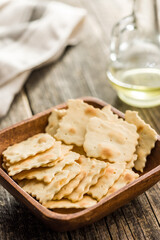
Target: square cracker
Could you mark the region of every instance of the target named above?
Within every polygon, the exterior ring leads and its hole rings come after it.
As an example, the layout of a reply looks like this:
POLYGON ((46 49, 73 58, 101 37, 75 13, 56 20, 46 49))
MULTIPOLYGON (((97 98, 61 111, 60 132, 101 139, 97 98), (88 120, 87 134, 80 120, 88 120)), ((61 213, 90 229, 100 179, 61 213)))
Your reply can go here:
POLYGON ((64 116, 65 115, 67 110, 63 109, 59 110, 57 109, 53 109, 51 114, 48 119, 48 124, 45 130, 46 132, 52 136, 54 136, 54 134, 56 134, 58 127, 59 129, 59 124, 61 120, 64 116))
POLYGON ((2 154, 5 160, 11 164, 16 163, 22 160, 35 155, 38 153, 44 152, 45 151, 49 149, 54 146, 55 140, 55 139, 48 134, 46 133, 41 133, 36 135, 35 135, 32 137, 31 137, 26 140, 8 147, 2 154))
POLYGON ((74 144, 78 146, 82 146, 83 144, 86 131, 86 126, 90 118, 96 116, 102 119, 110 120, 110 116, 107 116, 107 114, 99 109, 85 103, 82 100, 78 99, 76 100, 69 100, 68 103, 68 107, 67 112, 59 124, 59 129, 58 129, 56 134, 54 135, 57 140, 61 140, 63 141, 67 144, 74 144))
POLYGON ((3 169, 7 171, 8 171, 8 167, 6 165, 4 161, 2 164, 3 169))
POLYGON ((97 183, 93 186, 91 187, 87 193, 88 194, 90 195, 98 201, 108 192, 108 190, 120 176, 123 172, 125 168, 126 163, 116 163, 112 164, 109 164, 109 166, 107 166, 105 170, 104 175, 99 178, 97 183))
POLYGON ((122 162, 122 161, 126 162, 130 161, 135 151, 138 142, 137 140, 139 136, 136 131, 136 126, 123 121, 117 122, 119 121, 105 121, 100 119, 96 117, 94 117, 89 120, 86 130, 85 140, 83 146, 87 156, 92 157, 106 159, 111 162, 122 162))
POLYGON ((119 122, 120 118, 119 120, 118 115, 113 113, 111 109, 111 105, 108 105, 104 107, 103 106, 102 110, 105 114, 106 112, 107 117, 108 115, 108 120, 113 121, 117 121, 118 120, 119 122))
POLYGON ((58 201, 54 201, 52 200, 45 203, 42 205, 45 206, 45 207, 50 209, 59 208, 87 208, 91 207, 97 203, 97 201, 88 196, 84 196, 80 201, 76 202, 74 202, 74 203, 69 200, 65 199, 60 200, 58 201))
POLYGON ((134 154, 129 162, 127 162, 126 167, 128 169, 132 169, 134 167, 135 163, 135 162, 137 159, 137 154, 134 154))
POLYGON ((61 171, 65 166, 70 164, 74 162, 76 160, 78 160, 80 155, 76 153, 72 152, 70 152, 61 159, 63 160, 58 161, 58 162, 55 166, 49 167, 43 167, 35 169, 32 169, 28 171, 24 171, 14 176, 13 178, 17 180, 28 179, 36 179, 40 181, 44 181, 46 183, 50 183, 57 173, 61 171))
POLYGON ((42 167, 51 167, 56 165, 54 164, 56 164, 61 160, 63 159, 65 155, 67 155, 70 151, 71 149, 72 151, 73 145, 69 145, 61 144, 61 154, 60 159, 59 157, 56 161, 50 162, 46 164, 42 165, 42 167))
POLYGON ((149 124, 147 124, 139 117, 137 112, 128 110, 125 114, 125 120, 130 123, 135 124, 136 128, 137 126, 137 131, 139 135, 138 144, 136 148, 136 153, 138 156, 137 160, 135 162, 135 169, 142 172, 145 166, 147 159, 146 160, 148 154, 149 155, 151 153, 152 147, 153 149, 157 140, 157 134, 154 129, 151 128, 149 124))
POLYGON ((29 170, 33 168, 37 168, 41 166, 50 162, 53 162, 58 159, 61 155, 61 142, 57 141, 56 141, 53 147, 50 149, 42 153, 40 153, 32 157, 30 157, 26 159, 16 163, 8 166, 8 172, 10 176, 14 176, 14 175, 19 173, 25 170, 29 170))
POLYGON ((30 180, 25 180, 21 182, 20 181, 20 185, 23 189, 23 190, 27 192, 37 199, 42 203, 44 203, 50 200, 52 200, 54 196, 62 187, 68 183, 75 177, 80 173, 81 169, 79 165, 80 164, 74 163, 73 164, 66 166, 61 172, 57 173, 50 183, 47 184, 41 181, 38 181, 34 179, 30 180))
POLYGON ((132 170, 130 169, 125 169, 122 174, 119 178, 113 185, 109 190, 107 194, 105 195, 108 196, 113 193, 117 191, 123 187, 130 183, 139 177, 139 175, 132 170))
POLYGON ((78 175, 67 184, 64 186, 62 188, 54 197, 53 200, 60 200, 73 192, 76 187, 78 187, 78 186, 82 180, 86 175, 87 173, 85 171, 81 171, 78 175))
POLYGON ((86 175, 82 180, 78 186, 78 187, 74 189, 74 191, 70 194, 65 197, 74 202, 79 201, 82 199, 84 194, 86 194, 91 186, 97 183, 98 179, 102 176, 107 165, 105 162, 94 159, 87 158, 83 156, 82 155, 78 161, 77 161, 80 165, 82 170, 86 171, 86 175))

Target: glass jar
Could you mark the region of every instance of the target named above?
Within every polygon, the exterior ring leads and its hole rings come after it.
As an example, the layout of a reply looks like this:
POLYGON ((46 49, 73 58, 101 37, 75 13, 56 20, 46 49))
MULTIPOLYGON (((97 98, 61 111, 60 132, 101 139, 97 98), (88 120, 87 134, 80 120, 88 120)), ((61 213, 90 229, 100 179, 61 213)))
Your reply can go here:
POLYGON ((160 104, 160 41, 159 34, 158 11, 157 0, 135 0, 133 3, 133 10, 132 14, 124 18, 114 26, 112 34, 110 49, 110 63, 107 71, 107 75, 110 82, 114 88, 115 88, 120 99, 128 104, 139 107, 148 107, 155 106, 160 104))

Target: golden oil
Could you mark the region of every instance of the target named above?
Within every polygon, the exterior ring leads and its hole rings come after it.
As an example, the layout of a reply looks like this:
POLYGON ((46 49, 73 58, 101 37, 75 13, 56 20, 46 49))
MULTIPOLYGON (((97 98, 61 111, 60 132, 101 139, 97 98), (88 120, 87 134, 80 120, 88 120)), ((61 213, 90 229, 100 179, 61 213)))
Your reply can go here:
POLYGON ((118 95, 122 101, 123 101, 133 106, 142 107, 150 107, 160 105, 160 69, 152 68, 138 68, 126 70, 127 69, 120 70, 114 69, 113 67, 109 69, 108 68, 107 74, 108 78, 112 85, 117 91, 118 95))

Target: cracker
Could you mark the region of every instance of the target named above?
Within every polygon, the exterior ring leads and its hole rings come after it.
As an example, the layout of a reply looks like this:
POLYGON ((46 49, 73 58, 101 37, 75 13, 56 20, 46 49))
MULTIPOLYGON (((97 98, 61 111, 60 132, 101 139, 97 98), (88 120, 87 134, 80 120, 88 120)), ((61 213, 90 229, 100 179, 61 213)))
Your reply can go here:
POLYGON ((100 117, 98 118, 109 120, 107 114, 99 109, 85 103, 82 100, 78 99, 76 100, 69 100, 68 103, 68 109, 66 114, 63 118, 59 124, 59 129, 58 129, 56 134, 54 135, 57 140, 61 140, 63 141, 67 144, 74 144, 78 146, 82 146, 83 144, 86 131, 86 126, 90 118, 94 117, 95 116, 100 117))
POLYGON ((138 144, 136 149, 136 153, 138 156, 137 160, 135 162, 135 169, 142 172, 146 164, 146 157, 151 153, 152 147, 153 149, 157 140, 157 134, 154 129, 152 129, 150 125, 145 123, 140 117, 139 117, 137 112, 128 110, 125 114, 125 120, 128 122, 136 125, 139 136, 138 144))
POLYGON ((137 159, 137 154, 134 154, 131 159, 131 161, 127 162, 126 167, 128 169, 132 169, 134 166, 135 162, 137 159))
POLYGON ((54 146, 50 149, 45 152, 37 154, 36 156, 30 157, 26 159, 11 165, 8 168, 9 175, 12 176, 25 170, 29 170, 33 168, 37 168, 41 166, 50 162, 53 162, 58 159, 61 155, 61 142, 57 141, 58 142, 55 142, 54 146))
POLYGON ((43 167, 41 168, 52 167, 59 163, 62 159, 62 157, 59 157, 57 160, 44 164, 40 167, 43 167))
POLYGON ((73 149, 73 145, 68 145, 62 144, 61 147, 62 155, 64 156, 69 153, 69 151, 73 149))
POLYGON ((121 176, 119 178, 113 185, 109 190, 106 196, 108 196, 113 193, 117 191, 128 184, 133 181, 139 177, 139 175, 130 169, 125 169, 121 176))
POLYGON ((61 171, 65 166, 70 164, 72 163, 79 158, 80 155, 76 153, 72 152, 69 152, 66 156, 54 166, 52 167, 43 167, 35 169, 32 169, 28 171, 24 171, 20 173, 15 175, 13 178, 17 180, 28 179, 36 179, 40 181, 44 181, 46 183, 50 183, 57 173, 61 171))
POLYGON ((43 204, 46 208, 52 209, 57 208, 75 208, 79 209, 80 207, 80 209, 87 208, 91 207, 97 203, 97 201, 88 196, 84 196, 80 201, 76 202, 74 202, 74 203, 66 199, 63 199, 59 201, 49 201, 43 204))
POLYGON ((123 121, 117 122, 119 121, 104 121, 96 117, 94 117, 89 120, 87 127, 87 130, 84 143, 83 146, 87 156, 92 157, 106 159, 111 162, 123 162, 121 161, 129 162, 132 157, 138 142, 137 140, 139 136, 138 135, 136 131, 136 126, 123 121))
POLYGON ((59 200, 66 197, 67 195, 71 194, 74 190, 80 183, 85 176, 86 176, 86 172, 85 171, 81 171, 75 178, 70 181, 67 185, 63 186, 61 190, 54 196, 53 200, 59 200))
POLYGON ((2 164, 3 169, 8 170, 8 168, 5 163, 4 161, 2 164))
POLYGON ((104 175, 99 178, 97 183, 93 186, 91 187, 87 193, 88 194, 90 195, 98 201, 100 201, 100 200, 103 196, 107 194, 108 190, 120 176, 123 172, 125 168, 125 163, 115 163, 113 164, 109 164, 109 166, 107 166, 105 170, 104 175))
POLYGON ((105 114, 106 112, 107 117, 108 115, 108 120, 112 121, 116 121, 119 120, 118 115, 113 113, 111 109, 111 105, 108 105, 104 107, 103 106, 102 110, 105 114))
POLYGON ((74 202, 79 201, 82 199, 84 194, 88 192, 89 188, 93 185, 97 183, 99 177, 104 173, 104 169, 106 168, 107 164, 105 162, 94 159, 87 158, 83 156, 82 155, 78 161, 78 162, 81 166, 82 170, 83 172, 83 170, 87 172, 86 176, 84 177, 78 186, 71 194, 67 196, 68 199, 74 202))
POLYGON ((60 159, 59 157, 56 161, 50 162, 46 164, 42 165, 42 167, 50 167, 55 166, 58 162, 62 160, 64 156, 70 152, 71 149, 72 151, 73 145, 67 145, 61 144, 61 154, 60 159))
POLYGON ((46 133, 39 133, 41 134, 34 135, 34 136, 29 138, 26 140, 14 145, 9 147, 2 153, 6 160, 7 161, 12 164, 20 161, 27 158, 35 155, 38 153, 44 152, 45 151, 49 149, 54 146, 55 140, 55 139, 48 134, 46 133))
POLYGON ((49 183, 47 184, 41 181, 41 182, 34 179, 30 180, 25 180, 25 184, 22 180, 22 183, 20 183, 20 186, 27 192, 37 199, 42 203, 44 203, 48 201, 53 199, 54 195, 65 185, 71 181, 76 175, 80 173, 80 168, 79 164, 75 163, 72 164, 67 166, 62 170, 62 171, 55 175, 54 179, 49 183))
POLYGON ((56 135, 57 130, 59 127, 59 123, 65 114, 66 114, 66 110, 64 109, 59 110, 57 109, 53 109, 51 114, 48 119, 48 124, 45 130, 46 132, 52 136, 54 136, 55 133, 56 135))

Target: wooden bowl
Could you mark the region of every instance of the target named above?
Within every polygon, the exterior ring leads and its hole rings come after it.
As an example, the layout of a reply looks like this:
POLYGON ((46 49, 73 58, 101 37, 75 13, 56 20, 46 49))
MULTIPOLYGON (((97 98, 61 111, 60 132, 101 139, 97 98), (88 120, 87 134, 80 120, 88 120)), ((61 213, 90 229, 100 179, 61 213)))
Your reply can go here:
MULTIPOLYGON (((155 147, 151 153, 148 157, 147 164, 144 170, 143 174, 141 174, 139 178, 134 181, 111 195, 105 198, 92 207, 84 210, 66 210, 64 209, 52 211, 45 208, 37 201, 24 191, 2 168, 2 152, 9 146, 19 142, 28 138, 36 134, 44 131, 48 121, 48 118, 52 110, 50 109, 38 114, 27 120, 26 120, 0 131, 0 183, 16 198, 25 204, 34 214, 45 222, 49 226, 56 231, 65 231, 75 229, 91 223, 100 219, 114 211, 148 189, 160 180, 160 139, 159 135, 155 147)), ((96 98, 90 97, 84 97, 83 100, 89 104, 93 105, 95 107, 101 108, 108 104, 96 98)), ((123 113, 122 113, 114 108, 112 108, 113 112, 117 113, 120 117, 124 117, 123 113)), ((61 109, 66 107, 66 103, 61 105, 55 106, 55 108, 61 109)))

